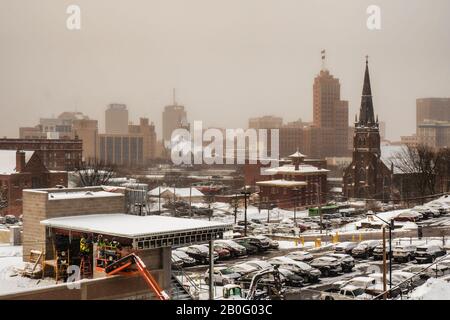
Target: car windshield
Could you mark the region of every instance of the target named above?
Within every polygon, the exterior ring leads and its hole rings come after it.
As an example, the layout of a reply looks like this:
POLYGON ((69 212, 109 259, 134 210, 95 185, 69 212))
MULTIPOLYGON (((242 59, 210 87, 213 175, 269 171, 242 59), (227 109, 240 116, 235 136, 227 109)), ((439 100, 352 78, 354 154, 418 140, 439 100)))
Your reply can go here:
POLYGON ((418 250, 416 251, 425 252, 429 249, 426 247, 420 247, 416 249, 418 250))
POLYGON ((363 289, 359 288, 354 290, 353 291, 354 296, 358 296, 364 294, 365 291, 363 289))
POLYGON ((224 275, 228 275, 236 273, 232 268, 226 268, 219 271, 224 275))

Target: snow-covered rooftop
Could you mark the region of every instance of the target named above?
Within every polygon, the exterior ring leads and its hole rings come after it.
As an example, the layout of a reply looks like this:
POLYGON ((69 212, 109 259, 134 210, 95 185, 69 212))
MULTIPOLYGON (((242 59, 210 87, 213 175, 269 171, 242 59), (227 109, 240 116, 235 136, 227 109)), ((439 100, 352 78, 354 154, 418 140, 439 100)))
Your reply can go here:
POLYGON ((266 169, 265 172, 268 174, 288 174, 297 175, 315 173, 324 173, 329 172, 329 170, 321 168, 308 164, 300 164, 297 171, 294 165, 288 164, 290 165, 285 165, 278 167, 266 169))
POLYGON ((53 218, 41 221, 41 224, 55 228, 85 232, 104 234, 120 237, 131 238, 155 236, 172 233, 187 232, 200 229, 207 230, 212 230, 220 228, 224 228, 228 230, 232 230, 232 224, 209 221, 151 215, 152 216, 139 216, 117 213, 119 214, 101 214, 53 218))
POLYGON ((284 187, 288 187, 286 188, 293 187, 306 186, 307 184, 306 182, 302 181, 297 181, 278 179, 280 180, 274 180, 260 181, 255 183, 259 186, 267 186, 284 187))
POLYGON ((120 193, 109 192, 105 191, 78 191, 74 192, 72 191, 68 191, 66 192, 49 192, 48 195, 48 199, 51 200, 73 199, 91 198, 112 197, 119 197, 124 195, 120 193))
MULTIPOLYGON (((10 174, 17 173, 16 168, 16 150, 0 150, 0 174, 10 174)), ((34 151, 24 151, 25 155, 25 163, 27 163, 33 155, 34 151)))
MULTIPOLYGON (((205 195, 202 192, 195 188, 175 188, 175 193, 176 197, 190 197, 188 196, 197 197, 201 197, 205 195)), ((173 195, 174 191, 174 188, 166 187, 160 187, 162 188, 156 187, 147 193, 151 196, 159 196, 160 192, 162 194, 167 192, 173 195)))

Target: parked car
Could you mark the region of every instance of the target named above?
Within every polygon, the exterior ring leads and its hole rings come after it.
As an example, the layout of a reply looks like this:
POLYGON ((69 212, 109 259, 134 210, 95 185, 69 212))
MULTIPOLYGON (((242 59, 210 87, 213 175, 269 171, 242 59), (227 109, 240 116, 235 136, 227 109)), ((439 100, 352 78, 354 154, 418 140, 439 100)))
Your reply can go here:
MULTIPOLYGON (((204 264, 208 263, 209 259, 209 249, 207 246, 203 245, 193 245, 188 247, 183 247, 178 249, 176 249, 184 252, 193 258, 198 262, 204 264)), ((215 252, 214 251, 213 258, 214 261, 218 259, 219 255, 215 252)))
POLYGON ((314 259, 309 263, 311 267, 319 269, 323 277, 326 277, 334 275, 335 276, 342 272, 342 267, 340 261, 336 258, 325 256, 321 256, 323 257, 316 258, 314 259))
POLYGON ((19 222, 19 220, 16 216, 12 215, 7 215, 3 216, 5 217, 5 224, 17 224, 15 223, 19 222))
POLYGON ((370 287, 376 284, 376 280, 373 278, 366 276, 360 276, 356 277, 346 281, 343 281, 341 287, 346 287, 344 286, 350 285, 366 290, 370 287))
POLYGON ((287 269, 281 268, 279 270, 281 279, 283 283, 284 281, 284 285, 292 287, 302 287, 304 284, 304 278, 301 276, 287 269))
POLYGON ((219 243, 214 243, 214 250, 219 256, 219 260, 229 259, 231 257, 231 253, 229 249, 225 246, 219 243))
POLYGON ((420 213, 412 210, 408 211, 406 211, 401 213, 394 218, 395 221, 412 222, 417 222, 423 219, 424 215, 420 213))
POLYGON ((257 268, 257 270, 261 270, 268 269, 272 268, 272 265, 266 261, 260 260, 251 260, 244 263, 247 264, 255 268, 257 268))
POLYGON ((240 238, 242 239, 246 239, 248 242, 249 243, 257 247, 259 252, 262 252, 268 250, 270 246, 270 242, 265 238, 267 237, 253 236, 248 236, 250 237, 240 238))
POLYGON ((221 245, 228 250, 229 250, 232 257, 242 256, 247 254, 246 248, 244 246, 240 245, 236 242, 233 240, 216 240, 215 242, 216 244, 221 245))
POLYGON ((409 244, 405 245, 397 245, 393 250, 393 257, 394 261, 400 262, 404 262, 413 260, 415 256, 416 246, 409 244))
POLYGON ((193 266, 196 264, 196 260, 184 252, 180 250, 173 250, 172 253, 172 257, 175 257, 183 262, 182 265, 182 267, 186 267, 193 266))
POLYGON ((241 276, 246 274, 254 272, 259 270, 259 268, 257 266, 248 264, 244 262, 245 263, 240 263, 233 266, 233 270, 241 275, 241 276))
POLYGON ((450 267, 447 265, 439 263, 433 265, 429 264, 411 265, 401 269, 403 271, 417 274, 418 273, 420 277, 426 280, 427 279, 431 277, 435 278, 444 276, 450 274, 450 267))
POLYGON ((285 257, 276 257, 268 260, 268 262, 275 266, 279 266, 279 268, 287 269, 303 277, 305 281, 309 283, 313 283, 318 281, 321 274, 320 270, 316 269, 305 263, 300 261, 296 261, 292 259, 285 257))
MULTIPOLYGON (((401 292, 405 293, 418 286, 422 285, 426 281, 417 275, 415 277, 414 273, 397 270, 392 272, 392 286, 399 286, 392 293, 391 291, 390 297, 394 297, 401 293, 401 292)), ((376 284, 368 288, 367 291, 374 295, 378 295, 384 292, 383 285, 383 273, 372 273, 368 275, 368 276, 376 280, 376 284)), ((386 279, 386 283, 389 287, 389 281, 390 277, 388 275, 386 279)))
MULTIPOLYGON (((232 268, 228 267, 215 267, 213 273, 213 280, 214 284, 219 285, 225 285, 234 283, 236 279, 237 279, 242 275, 238 273, 232 268)), ((204 281, 209 284, 209 269, 205 272, 204 277, 204 281)))
POLYGON ((417 247, 415 253, 415 258, 417 262, 417 263, 421 263, 432 262, 438 257, 440 257, 446 254, 446 252, 441 246, 433 244, 426 244, 417 247))
POLYGON ((367 258, 371 256, 376 246, 379 245, 380 241, 378 240, 367 240, 359 243, 352 251, 352 256, 358 258, 367 258))
POLYGON ((359 287, 351 285, 346 285, 340 289, 336 292, 328 292, 326 291, 321 294, 320 299, 323 300, 357 300, 355 299, 362 300, 371 299, 374 297, 365 293, 365 290, 359 287))
POLYGON ((313 260, 314 257, 313 256, 310 252, 306 251, 293 251, 295 252, 291 252, 285 256, 296 261, 308 262, 309 261, 313 260))
MULTIPOLYGON (((283 286, 297 287, 301 287, 304 285, 304 281, 303 277, 289 270, 283 268, 279 268, 280 277, 281 283, 282 281, 283 286)), ((245 289, 248 289, 253 278, 259 271, 254 271, 254 272, 246 274, 238 278, 235 282, 241 284, 239 285, 245 289)), ((262 278, 258 284, 262 287, 266 285, 270 285, 275 283, 275 278, 274 280, 273 274, 267 274, 262 278)))
POLYGON ((235 238, 237 239, 233 239, 233 241, 242 246, 246 248, 247 254, 254 254, 258 253, 258 248, 256 245, 252 244, 250 239, 246 238, 235 238))
POLYGON ((325 256, 335 258, 341 263, 342 271, 346 273, 351 272, 355 265, 355 260, 351 255, 345 254, 333 253, 335 254, 328 254, 325 256))
POLYGON ((337 244, 335 248, 335 253, 340 253, 351 254, 353 249, 359 244, 356 242, 342 242, 338 244, 337 244))
MULTIPOLYGON (((374 260, 382 260, 383 258, 383 244, 376 246, 373 251, 372 255, 374 260)), ((386 259, 389 259, 392 252, 389 251, 389 246, 390 245, 386 244, 386 259)))

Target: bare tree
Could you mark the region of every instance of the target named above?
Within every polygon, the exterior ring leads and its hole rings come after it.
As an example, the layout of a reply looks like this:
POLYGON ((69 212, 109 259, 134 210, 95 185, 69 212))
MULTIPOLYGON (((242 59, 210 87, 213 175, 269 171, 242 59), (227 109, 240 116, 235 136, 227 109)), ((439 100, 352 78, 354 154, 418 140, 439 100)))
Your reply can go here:
POLYGON ((413 177, 412 181, 420 194, 425 195, 435 194, 437 178, 439 173, 439 169, 442 165, 443 157, 439 152, 428 146, 423 144, 415 146, 408 146, 394 156, 393 165, 403 173, 408 174, 413 177))
POLYGON ((437 175, 439 190, 439 192, 446 192, 449 190, 450 174, 450 149, 446 148, 443 148, 438 151, 437 160, 438 158, 437 167, 437 175))
POLYGON ((76 172, 80 179, 80 183, 82 187, 105 185, 115 174, 115 166, 106 163, 101 161, 94 160, 90 160, 82 163, 76 172))
POLYGON ((8 207, 8 188, 6 187, 1 187, 0 190, 0 212, 3 209, 8 207))

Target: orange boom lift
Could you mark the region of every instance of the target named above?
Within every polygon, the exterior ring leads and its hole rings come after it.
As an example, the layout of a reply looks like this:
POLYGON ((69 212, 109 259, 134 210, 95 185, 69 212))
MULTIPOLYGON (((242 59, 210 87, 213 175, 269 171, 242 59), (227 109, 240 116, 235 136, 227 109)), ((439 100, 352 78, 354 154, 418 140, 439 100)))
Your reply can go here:
POLYGON ((159 300, 168 300, 170 299, 167 293, 162 289, 146 267, 146 266, 140 257, 139 257, 134 253, 132 253, 108 265, 104 270, 107 275, 122 274, 134 274, 126 271, 134 264, 136 265, 141 276, 146 282, 149 287, 156 295, 159 300))

